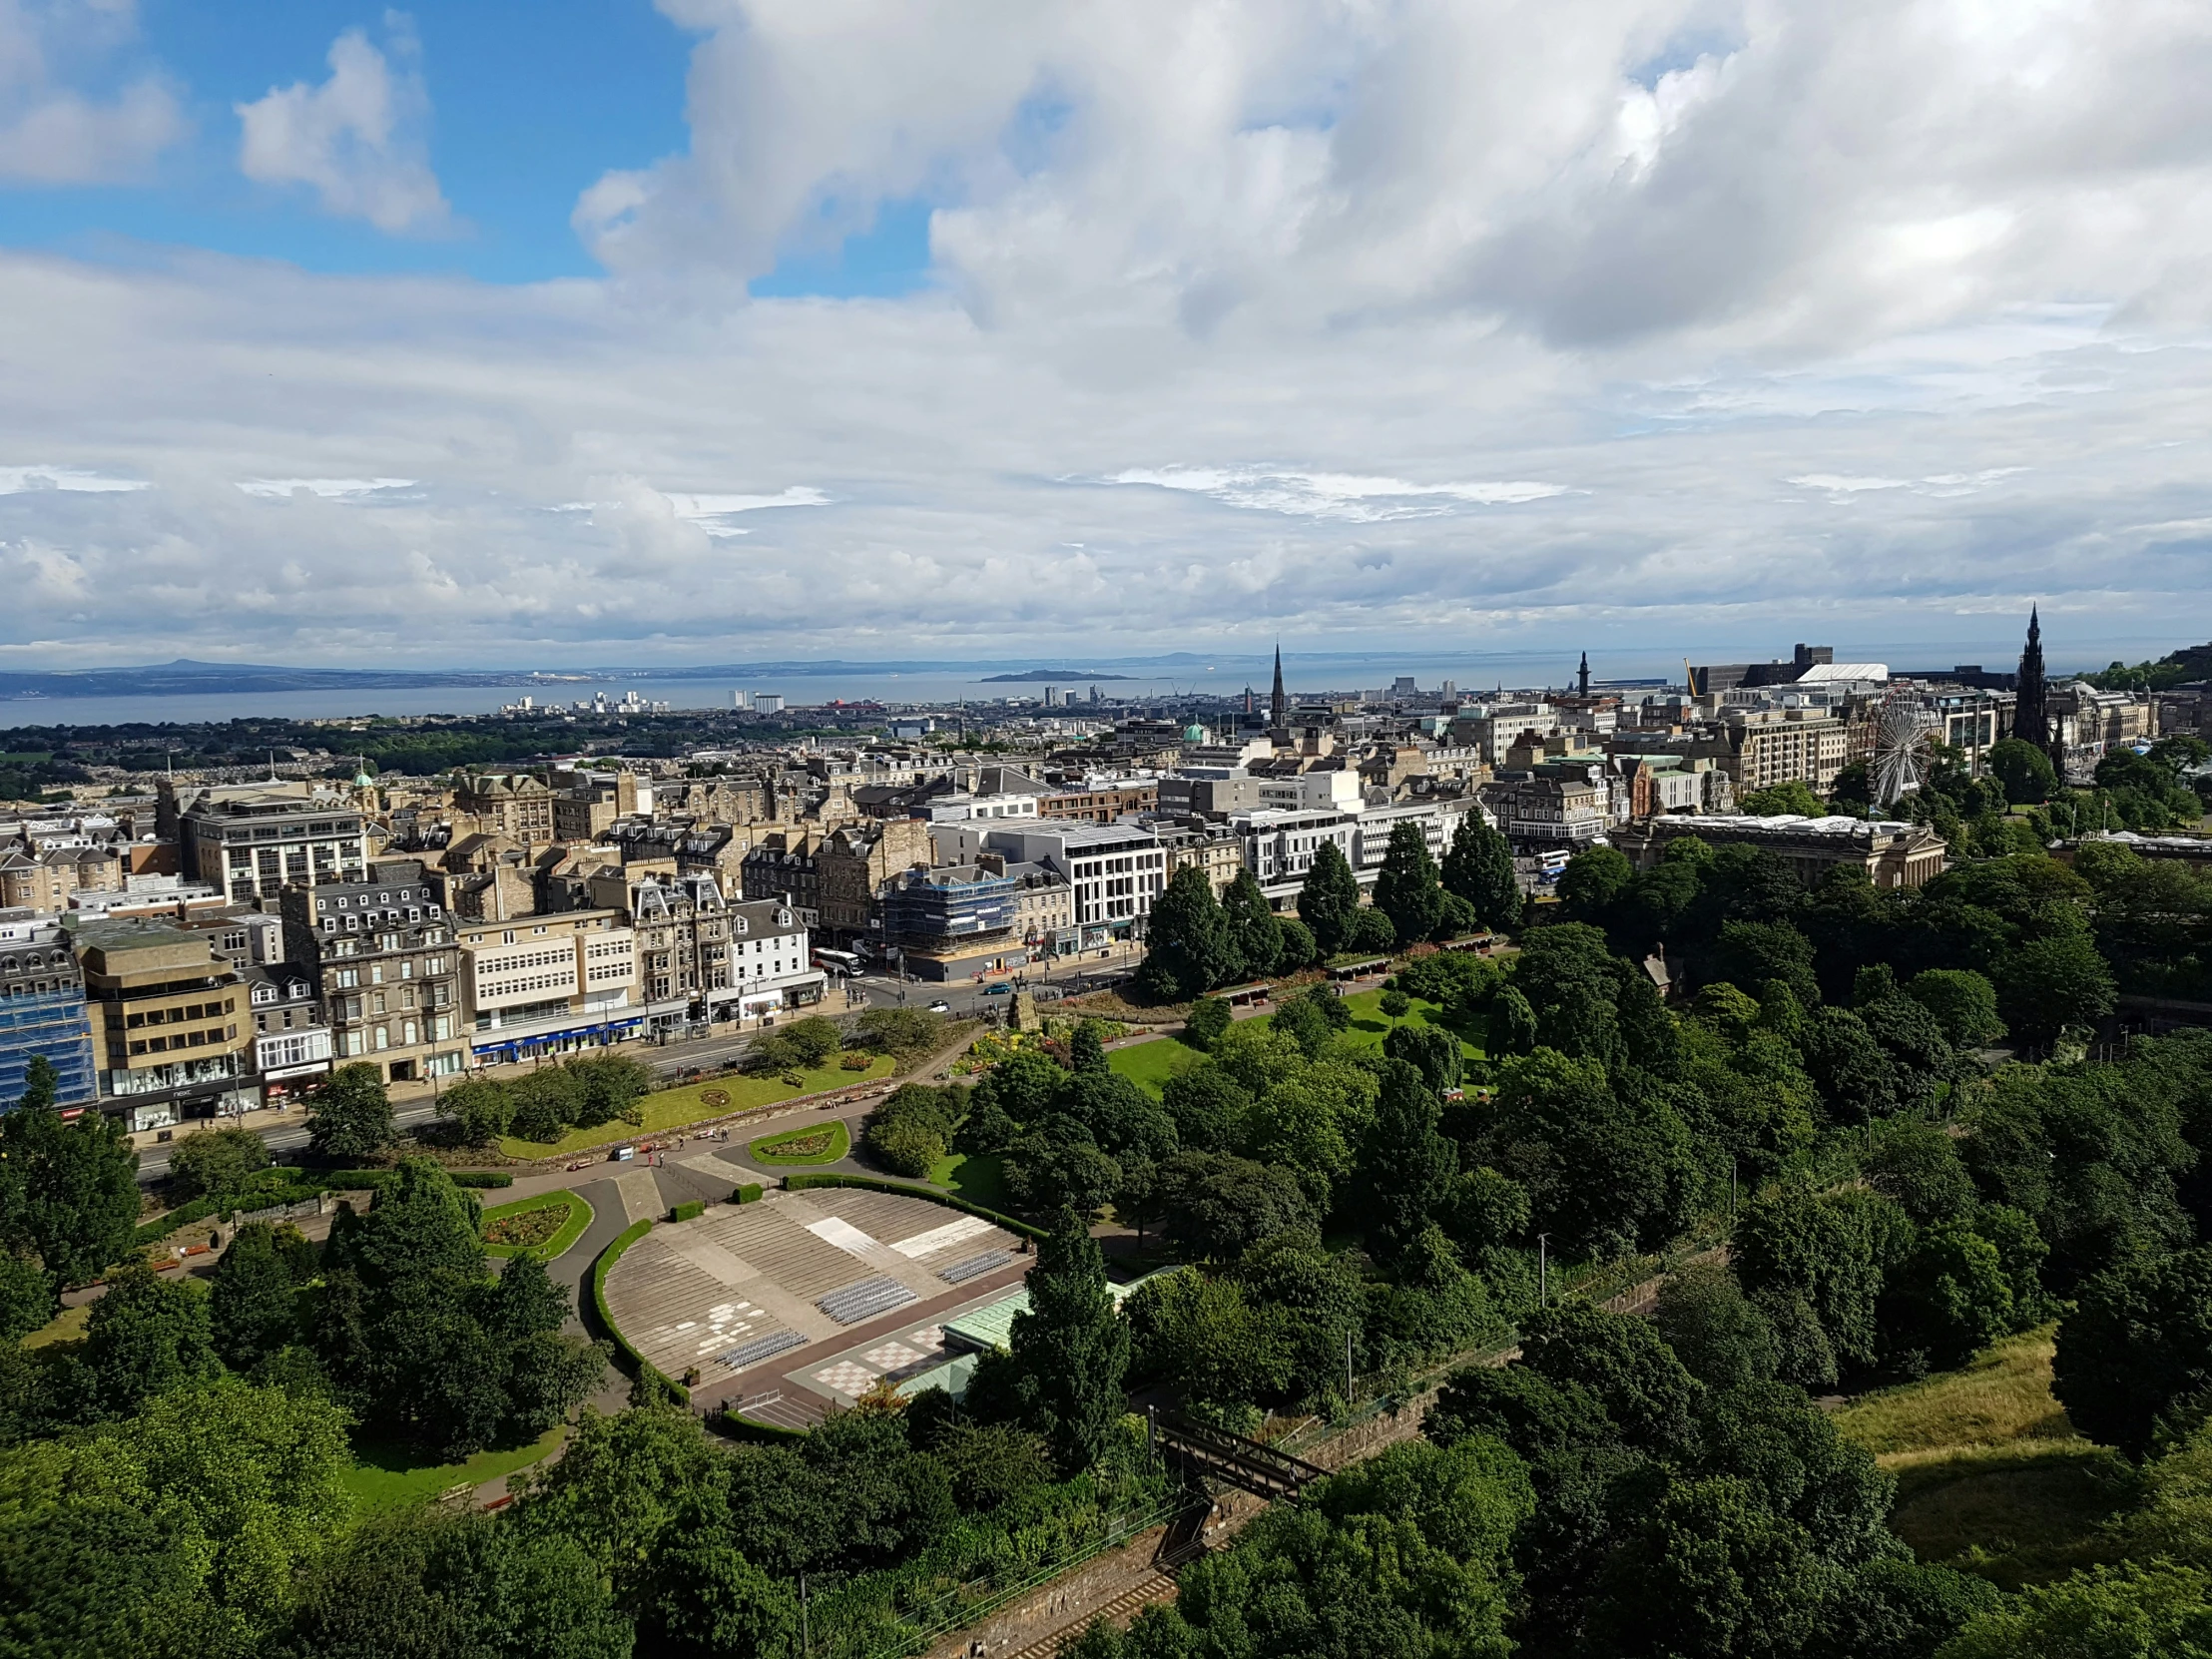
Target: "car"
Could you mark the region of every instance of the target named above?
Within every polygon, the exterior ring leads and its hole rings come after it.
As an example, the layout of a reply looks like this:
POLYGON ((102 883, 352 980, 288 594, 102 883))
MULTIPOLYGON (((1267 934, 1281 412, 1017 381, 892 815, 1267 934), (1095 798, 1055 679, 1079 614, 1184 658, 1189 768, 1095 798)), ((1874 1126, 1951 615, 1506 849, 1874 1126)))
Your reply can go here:
POLYGON ((927 1011, 940 1014, 948 1014, 952 1012, 951 1004, 942 998, 928 1003, 927 1011))
POLYGON ((987 996, 1011 995, 1011 986, 1005 983, 995 983, 986 987, 982 994, 987 996))

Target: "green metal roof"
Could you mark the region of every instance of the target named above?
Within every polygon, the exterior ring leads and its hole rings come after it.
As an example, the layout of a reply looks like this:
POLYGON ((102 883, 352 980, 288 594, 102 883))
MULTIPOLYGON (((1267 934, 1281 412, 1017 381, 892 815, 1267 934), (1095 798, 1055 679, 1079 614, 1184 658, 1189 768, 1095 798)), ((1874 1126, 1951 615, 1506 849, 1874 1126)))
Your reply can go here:
MULTIPOLYGON (((947 1348, 963 1349, 978 1353, 992 1349, 1010 1349, 1011 1326, 1014 1316, 1029 1309, 1029 1292, 1025 1287, 998 1301, 973 1310, 943 1325, 947 1348)), ((1117 1308, 1153 1275, 1125 1285, 1109 1281, 1106 1288, 1117 1308)))

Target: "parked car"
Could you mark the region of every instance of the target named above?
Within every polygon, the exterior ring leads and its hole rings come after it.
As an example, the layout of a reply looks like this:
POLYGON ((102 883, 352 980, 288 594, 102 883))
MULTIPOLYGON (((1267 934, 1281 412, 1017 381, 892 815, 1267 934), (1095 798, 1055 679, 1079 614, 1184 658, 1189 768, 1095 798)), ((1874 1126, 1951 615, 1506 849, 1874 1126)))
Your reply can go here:
POLYGON ((952 1012, 951 1003, 942 999, 931 1001, 927 1006, 927 1011, 940 1014, 948 1014, 952 1012))
POLYGON ((633 1161, 636 1156, 636 1148, 626 1145, 616 1148, 610 1155, 610 1161, 633 1161))

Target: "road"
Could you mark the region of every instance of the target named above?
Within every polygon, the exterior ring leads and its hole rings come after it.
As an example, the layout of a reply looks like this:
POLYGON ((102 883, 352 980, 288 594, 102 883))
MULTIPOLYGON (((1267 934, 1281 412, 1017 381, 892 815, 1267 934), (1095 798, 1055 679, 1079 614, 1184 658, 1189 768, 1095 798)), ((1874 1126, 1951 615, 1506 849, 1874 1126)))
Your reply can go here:
MULTIPOLYGON (((864 975, 850 981, 862 1000, 846 1009, 835 996, 820 1011, 838 1017, 865 1007, 924 1006, 943 1000, 954 1017, 999 1017, 1010 1004, 1010 994, 989 994, 990 987, 966 981, 950 986, 908 980, 902 985, 890 976, 864 975)), ((695 1068, 716 1068, 739 1061, 763 1031, 757 1028, 739 1032, 718 1032, 696 1038, 628 1045, 623 1048, 667 1076, 695 1068)), ((304 1112, 294 1110, 273 1124, 254 1124, 278 1163, 306 1149, 307 1139, 304 1112)), ((1078 977, 1063 969, 1048 978, 1040 974, 1024 983, 1094 989, 1126 979, 1134 958, 1094 962, 1078 977)), ((437 1116, 435 1090, 412 1093, 394 1098, 394 1122, 403 1133, 417 1129, 437 1116)), ((139 1176, 142 1185, 166 1179, 173 1143, 160 1143, 141 1150, 139 1176)), ((492 1069, 489 1076, 521 1075, 522 1067, 492 1069)))

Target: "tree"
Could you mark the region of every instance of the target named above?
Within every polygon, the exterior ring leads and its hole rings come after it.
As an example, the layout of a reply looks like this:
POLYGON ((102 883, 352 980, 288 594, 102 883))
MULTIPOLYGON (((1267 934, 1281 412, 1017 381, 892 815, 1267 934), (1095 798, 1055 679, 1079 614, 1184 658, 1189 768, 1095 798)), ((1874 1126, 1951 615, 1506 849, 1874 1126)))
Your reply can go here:
POLYGON ((1509 844, 1478 808, 1463 815, 1441 867, 1441 881, 1448 890, 1467 900, 1482 925, 1496 930, 1517 926, 1523 899, 1515 873, 1509 844))
POLYGON ((1936 1020, 1947 1040, 1956 1050, 1973 1050, 2003 1038, 2006 1028, 1997 1013, 1995 989, 1986 977, 1975 971, 1960 969, 1929 969, 1914 976, 1905 987, 1906 994, 1922 1004, 1936 1020))
POLYGON ((1282 926, 1252 870, 1242 867, 1220 900, 1229 950, 1235 964, 1229 971, 1247 979, 1263 978, 1278 972, 1284 949, 1282 926))
POLYGON ((211 1340, 209 1299, 195 1283, 164 1283, 145 1264, 136 1264, 114 1273, 88 1319, 84 1355, 102 1408, 113 1417, 133 1414, 145 1401, 174 1388, 209 1381, 222 1371, 211 1340))
POLYGON ((1394 1022, 1401 1019, 1411 1010, 1412 1000, 1408 995, 1393 984, 1382 992, 1379 999, 1379 1008, 1384 1017, 1394 1022))
POLYGON ((1895 1066, 1858 1012, 1823 1006, 1813 1020, 1804 1045, 1804 1063, 1831 1117, 1847 1122, 1864 1122, 1887 1116, 1900 1108, 1900 1080, 1895 1066))
POLYGON ((1744 1478, 1720 1477, 1672 1482, 1655 1510, 1639 1522, 1603 1569, 1590 1618, 1599 1651, 1627 1654, 1666 1654, 1681 1659, 1797 1655, 1817 1630, 1825 1575, 1803 1527, 1768 1508, 1758 1487, 1744 1478))
POLYGON ((1395 1258, 1408 1251, 1449 1196, 1458 1171, 1457 1148, 1436 1131, 1441 1115, 1439 1097, 1418 1068, 1402 1059, 1386 1060, 1375 1117, 1362 1150, 1363 1227, 1384 1258, 1395 1258))
POLYGON ((1311 965, 1319 959, 1322 953, 1312 929, 1297 916, 1278 917, 1278 928, 1281 941, 1281 949, 1276 968, 1276 973, 1292 973, 1311 965))
POLYGON ((1807 784, 1798 779, 1747 792, 1739 801, 1739 809, 1747 815, 1758 817, 1780 816, 1823 817, 1827 815, 1827 807, 1807 784))
POLYGON ((33 1260, 0 1251, 0 1346, 14 1343, 51 1322, 60 1306, 53 1279, 33 1260))
POLYGON ((491 1079, 467 1079, 443 1091, 438 1102, 438 1113, 449 1122, 451 1139, 460 1146, 485 1146, 509 1132, 514 1116, 514 1104, 506 1086, 491 1079))
POLYGON ((1553 1234, 1552 1249, 1561 1257, 1654 1247, 1676 1234, 1687 1220, 1697 1180, 1689 1133, 1673 1106, 1657 1095, 1626 1100, 1614 1090, 1602 1063, 1541 1048, 1504 1066, 1493 1111, 1476 1159, 1520 1183, 1529 1192, 1535 1227, 1553 1234))
POLYGON ((1205 871, 1197 865, 1186 865, 1175 872, 1161 896, 1154 901, 1147 923, 1148 951, 1137 977, 1146 993, 1164 1000, 1182 1001, 1197 997, 1227 979, 1236 967, 1225 917, 1205 871))
POLYGON ((290 1264, 279 1249, 276 1230, 264 1221, 241 1226, 223 1255, 210 1289, 210 1328, 215 1349, 229 1368, 244 1373, 298 1339, 299 1327, 295 1288, 290 1264))
POLYGON ((1737 1229, 1733 1266, 1741 1283, 1775 1323, 1785 1357, 1784 1378, 1799 1380, 1788 1359, 1824 1347, 1845 1364, 1870 1367, 1881 1358, 1876 1307, 1887 1271, 1908 1248, 1913 1224, 1892 1201, 1874 1192, 1853 1189, 1819 1194, 1793 1181, 1760 1193, 1746 1206, 1737 1229), (1797 1341, 1792 1303, 1802 1303, 1818 1329, 1820 1342, 1809 1345, 1797 1341))
POLYGON ((457 1186, 443 1169, 427 1158, 402 1159, 393 1179, 377 1192, 366 1215, 342 1236, 333 1228, 325 1265, 352 1269, 372 1291, 442 1273, 456 1274, 471 1282, 482 1279, 484 1258, 475 1199, 457 1186))
POLYGON ((1623 965, 1609 953, 1603 932, 1585 923, 1567 923, 1528 930, 1521 939, 1521 952, 1511 981, 1534 1011, 1538 1043, 1570 1056, 1612 1060, 1617 1042, 1617 1008, 1623 965))
POLYGON ((1722 925, 1710 962, 1710 977, 1753 991, 1773 980, 1787 985, 1802 1007, 1811 1007, 1822 1001, 1811 941, 1793 925, 1779 921, 1729 920, 1722 925))
POLYGON ((1943 1221, 1924 1231, 1888 1280, 1880 1311, 1884 1342, 1892 1354, 1921 1354, 1935 1369, 1950 1369, 1963 1364, 1982 1348, 2013 1327, 2012 1291, 1996 1249, 1962 1221, 1943 1221))
POLYGON ((1201 997, 1193 1002, 1187 1015, 1183 1033, 1185 1044, 1202 1052, 1208 1051, 1232 1023, 1233 1013, 1228 1001, 1215 997, 1201 997))
POLYGON ((1568 916, 1575 921, 1600 924, 1615 900, 1627 889, 1634 876, 1634 868, 1626 856, 1611 846, 1594 845, 1574 854, 1559 875, 1554 888, 1568 916))
MULTIPOLYGON (((842 1045, 841 1035, 834 1021, 823 1016, 817 1015, 801 1019, 783 1030, 782 1034, 805 1066, 813 1068, 822 1066, 837 1053, 842 1045)), ((610 1056, 623 1061, 628 1057, 610 1056)))
POLYGON ((1220 1153, 1184 1151, 1164 1163, 1159 1172, 1165 1233, 1179 1248, 1200 1259, 1236 1260, 1260 1242, 1287 1233, 1319 1233, 1316 1215, 1298 1179, 1286 1168, 1220 1153))
POLYGON ((1109 1068, 1097 1024, 1086 1019, 1078 1025, 1070 1044, 1070 1068, 1078 1075, 1107 1073, 1109 1068))
MULTIPOLYGON (((564 1064, 542 1065, 507 1086, 513 1135, 542 1145, 555 1142, 584 1116, 585 1093, 581 1077, 564 1064)), ((780 1031, 757 1039, 746 1050, 744 1064, 748 1070, 784 1071, 799 1062, 780 1031)))
POLYGON ((1176 1126, 1180 1146, 1201 1151, 1228 1150, 1243 1134, 1246 1116, 1252 1105, 1253 1095, 1218 1065, 1202 1064, 1169 1078, 1162 1088, 1163 1105, 1176 1126))
POLYGON ((352 1062, 339 1066, 308 1095, 308 1127, 310 1146, 318 1157, 341 1163, 360 1163, 375 1157, 397 1140, 391 1106, 377 1065, 367 1062, 352 1062))
POLYGON ((25 1654, 158 1655, 257 1653, 290 1606, 295 1577, 341 1534, 351 1506, 340 1479, 350 1463, 342 1414, 325 1400, 227 1381, 163 1395, 136 1416, 17 1458, 11 1472, 8 1587, 10 1645, 25 1654))
MULTIPOLYGON (((630 1055, 603 1051, 569 1060, 562 1067, 577 1081, 579 1097, 575 1121, 583 1126, 596 1126, 622 1118, 644 1097, 659 1085, 653 1069, 630 1055)), ((781 1033, 811 1067, 823 1064, 839 1048, 839 1035, 833 1022, 820 1017, 801 1021, 781 1033)))
POLYGON ((1973 1183, 1952 1137, 1925 1121, 1899 1116, 1880 1123, 1865 1169, 1875 1189, 1896 1201, 1916 1224, 1927 1226, 1970 1217, 1977 1201, 1973 1183))
POLYGON ((272 1166, 273 1159, 260 1133, 240 1126, 205 1131, 188 1137, 172 1151, 169 1168, 181 1198, 209 1197, 220 1200, 236 1197, 250 1186, 258 1175, 272 1166))
POLYGON ((1662 1284, 1653 1314, 1654 1327, 1690 1374, 1711 1388, 1734 1388, 1771 1381, 1776 1375, 1781 1358, 1770 1322, 1744 1294, 1733 1275, 1721 1267, 1695 1263, 1668 1277, 1662 1284))
POLYGON ((643 1609, 640 1624, 649 1651, 676 1659, 713 1659, 719 1655, 793 1652, 801 1625, 795 1591, 748 1560, 743 1552, 710 1533, 683 1537, 656 1559, 655 1590, 643 1609))
POLYGON ((69 1122, 50 1104, 36 1104, 37 1087, 25 1097, 32 1101, 0 1116, 0 1240, 33 1252, 59 1288, 89 1282, 130 1249, 141 1202, 136 1175, 138 1160, 119 1119, 90 1108, 69 1122))
POLYGON ((1131 1330, 1133 1362, 1140 1375, 1165 1381, 1180 1390, 1187 1401, 1204 1406, 1234 1406, 1273 1397, 1289 1383, 1292 1366, 1286 1322, 1255 1306, 1237 1281, 1184 1268, 1150 1278, 1127 1305, 1126 1316, 1131 1330))
POLYGON ((1297 899, 1299 916, 1312 933, 1318 953, 1325 959, 1347 949, 1360 907, 1359 883, 1341 848, 1332 840, 1324 839, 1317 848, 1297 899))
POLYGON ((1492 998, 1488 1032, 1488 1048, 1494 1055, 1525 1055, 1532 1051, 1538 1041, 1538 1023, 1536 1013, 1518 987, 1508 983, 1499 989, 1492 998))
POLYGON ((1417 1069, 1428 1089, 1437 1096, 1458 1087, 1461 1074, 1462 1050, 1456 1033, 1441 1027, 1415 1023, 1395 1026, 1384 1034, 1382 1050, 1386 1059, 1406 1061, 1417 1069))
POLYGON ((2162 1431, 2185 1433, 2212 1408, 2212 1247, 2199 1246, 2161 1259, 2132 1262, 2091 1279, 2081 1290, 2074 1311, 2059 1323, 2053 1367, 2053 1390, 2077 1430, 2138 1458, 2150 1450, 2162 1431))
POLYGON ((2045 803, 2058 786, 2056 771, 2046 753, 2037 746, 2008 736, 1994 744, 1983 759, 1986 770, 2002 784, 2006 800, 2013 805, 2031 805, 2045 803))
POLYGON ((2064 934, 2031 941, 2000 956, 1991 966, 2000 1015, 2014 1031, 2033 1040, 2051 1041, 2068 1025, 2092 1024, 2113 1009, 2117 992, 2110 969, 2086 935, 2064 934))
POLYGON ((527 1254, 510 1259, 496 1281, 481 1292, 478 1312, 485 1334, 503 1355, 507 1411, 504 1432, 515 1440, 533 1438, 558 1424, 596 1388, 605 1372, 607 1350, 563 1333, 571 1311, 568 1291, 552 1281, 542 1259, 527 1254))
POLYGON ((1442 920, 1444 893, 1420 824, 1403 820, 1391 828, 1383 860, 1376 878, 1374 906, 1389 919, 1397 941, 1408 944, 1433 936, 1442 920))
POLYGON ((2198 1568, 2161 1562, 2148 1567, 2126 1562, 2083 1569, 2055 1583, 2027 1587, 2019 1597, 1975 1619, 1940 1651, 1939 1659, 2203 1659, 2212 1654, 2212 1575, 2198 1568))
POLYGON ((1124 1382, 1129 1362, 1130 1334, 1107 1291, 1102 1255, 1080 1218, 1067 1211, 1039 1247, 1037 1265, 1029 1276, 1029 1308, 1013 1317, 1009 1351, 1021 1379, 1024 1425, 1041 1437, 1063 1479, 1088 1468, 1105 1448, 1112 1427, 1127 1408, 1124 1382))

